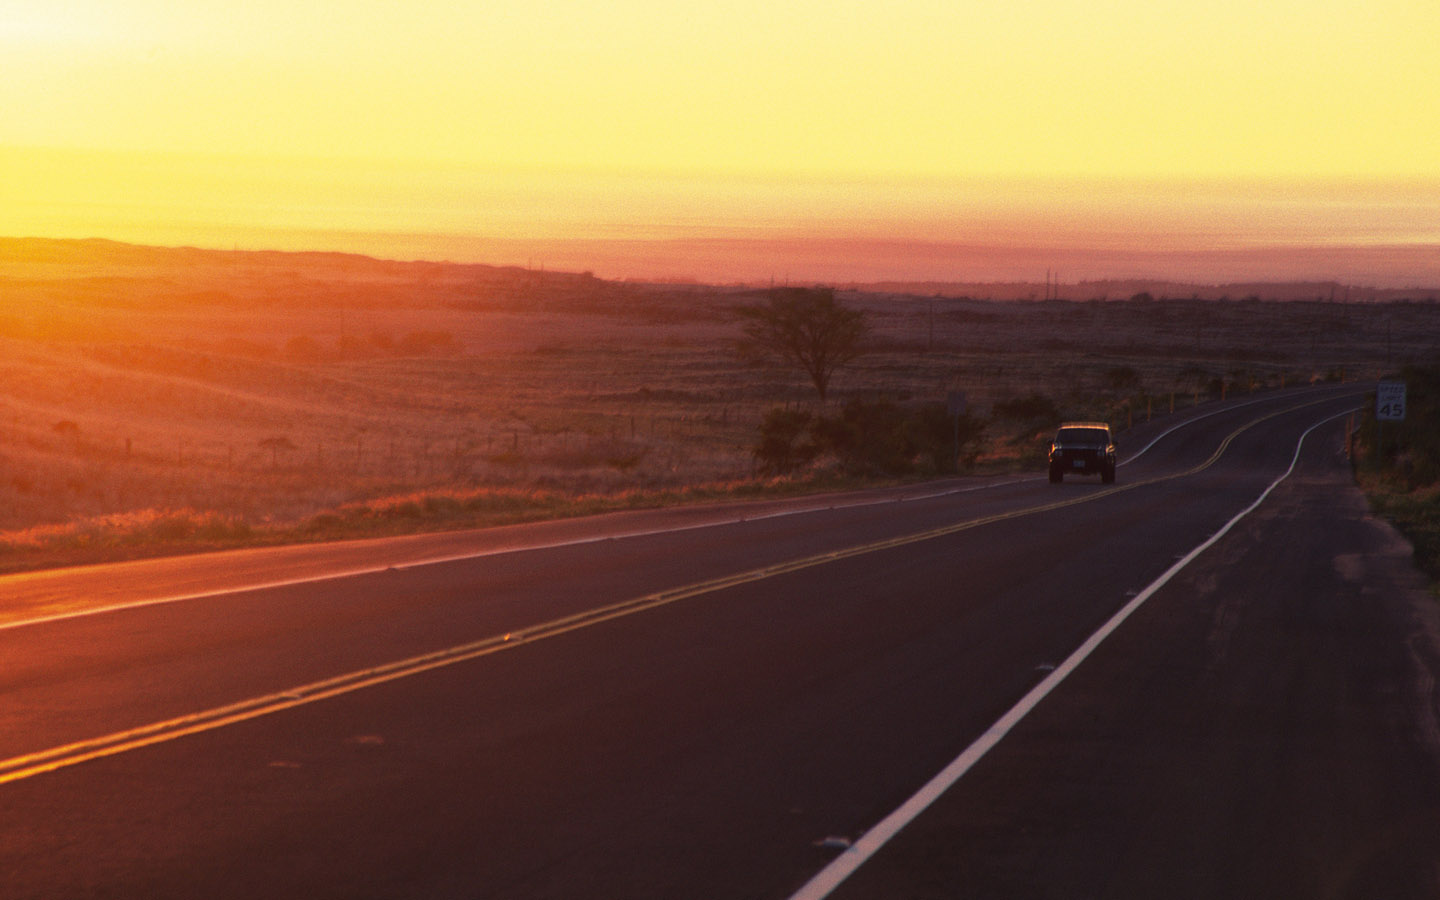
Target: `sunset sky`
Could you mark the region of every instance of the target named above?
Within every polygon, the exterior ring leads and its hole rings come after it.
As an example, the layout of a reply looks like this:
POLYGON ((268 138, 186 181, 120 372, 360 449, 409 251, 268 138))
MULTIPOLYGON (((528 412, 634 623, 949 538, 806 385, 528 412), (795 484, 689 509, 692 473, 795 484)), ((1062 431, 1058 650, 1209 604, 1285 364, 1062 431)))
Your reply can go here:
MULTIPOLYGON (((1433 0, 963 0, 681 3, 640 0, 345 1, 0 0, 0 233, 219 246, 317 248, 514 263, 541 255, 617 277, 683 272, 687 261, 657 263, 651 241, 666 240, 677 255, 731 245, 735 278, 790 268, 775 240, 889 242, 881 278, 905 269, 896 241, 1168 253, 1301 246, 1398 247, 1419 261, 1416 271, 1351 271, 1376 283, 1440 272, 1440 77, 1435 70, 1440 8, 1433 0)), ((795 278, 831 278, 822 263, 796 263, 795 278)), ((689 260, 694 273, 712 279, 726 262, 689 260)), ((974 274, 956 257, 953 281, 974 274)))

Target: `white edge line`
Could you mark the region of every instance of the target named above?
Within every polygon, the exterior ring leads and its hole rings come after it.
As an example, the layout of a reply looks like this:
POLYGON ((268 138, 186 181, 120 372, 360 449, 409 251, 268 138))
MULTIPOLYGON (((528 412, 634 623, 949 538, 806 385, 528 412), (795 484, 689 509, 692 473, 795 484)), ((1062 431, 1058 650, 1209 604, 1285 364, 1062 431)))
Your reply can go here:
POLYGON ((901 830, 955 784, 1109 637, 1128 617, 1197 557, 1220 540, 1238 523, 1259 507, 1275 488, 1290 476, 1298 462, 1305 438, 1318 427, 1355 411, 1348 410, 1315 423, 1300 436, 1289 467, 1264 490, 1255 501, 1231 519, 1218 531, 1179 560, 1129 602, 963 752, 902 805, 883 819, 791 896, 789 900, 823 900, 901 830))
POLYGON ((958 493, 988 489, 1000 484, 988 484, 917 496, 806 506, 760 514, 742 515, 679 526, 595 535, 545 543, 507 545, 474 552, 401 561, 390 564, 328 571, 321 574, 245 584, 211 590, 126 601, 92 608, 0 623, 0 631, 127 610, 321 582, 479 559, 516 553, 557 549, 605 542, 663 535, 834 510, 875 506, 906 500, 932 499, 958 493))
MULTIPOLYGON (((472 560, 534 550, 548 550, 603 542, 661 535, 827 511, 933 499, 1042 480, 1037 477, 1018 479, 955 488, 923 494, 853 502, 806 506, 755 515, 743 515, 689 525, 593 536, 549 543, 501 547, 477 552, 419 559, 378 566, 336 570, 317 575, 248 584, 205 591, 134 600, 79 610, 0 623, 1 631, 141 608, 185 602, 255 591, 262 591, 382 573, 393 569, 400 570, 472 560)), ((1203 419, 1239 408, 1276 399, 1267 397, 1206 413, 1178 423, 1160 434, 1138 452, 1118 464, 1124 465, 1134 461, 1171 433, 1203 419)))
POLYGON ((245 584, 205 591, 148 598, 8 622, 0 622, 0 631, 133 609, 177 603, 256 591, 261 591, 381 573, 392 570, 404 570, 524 552, 556 549, 604 542, 656 536, 821 512, 933 499, 1022 483, 1022 479, 956 488, 925 494, 797 507, 758 514, 740 515, 679 526, 596 535, 547 543, 509 545, 475 552, 436 557, 426 557, 383 565, 330 571, 315 575, 245 584))

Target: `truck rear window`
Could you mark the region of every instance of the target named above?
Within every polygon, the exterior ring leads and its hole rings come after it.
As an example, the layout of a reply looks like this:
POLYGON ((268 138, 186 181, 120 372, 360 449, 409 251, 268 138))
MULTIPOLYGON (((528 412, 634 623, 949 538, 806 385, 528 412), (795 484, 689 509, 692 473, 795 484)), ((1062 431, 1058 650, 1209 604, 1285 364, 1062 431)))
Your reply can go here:
POLYGON ((1057 433, 1056 442, 1063 444, 1088 445, 1104 446, 1109 443, 1107 432, 1101 429, 1090 429, 1062 429, 1057 433))

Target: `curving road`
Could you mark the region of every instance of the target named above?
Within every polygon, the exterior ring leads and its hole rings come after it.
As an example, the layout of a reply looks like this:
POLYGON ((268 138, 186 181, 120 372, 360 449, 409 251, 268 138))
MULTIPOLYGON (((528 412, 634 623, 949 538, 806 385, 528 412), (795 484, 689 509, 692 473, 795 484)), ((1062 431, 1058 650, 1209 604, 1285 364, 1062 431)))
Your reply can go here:
POLYGON ((1361 388, 1336 386, 1254 398, 1124 434, 1118 484, 1037 477, 965 480, 807 500, 642 513, 456 535, 243 553, 0 578, 0 897, 216 898, 1257 897, 1434 897, 1440 888, 1440 745, 1434 677, 1440 662, 1435 606, 1391 531, 1367 517, 1340 450, 1346 412, 1363 402, 1361 388))

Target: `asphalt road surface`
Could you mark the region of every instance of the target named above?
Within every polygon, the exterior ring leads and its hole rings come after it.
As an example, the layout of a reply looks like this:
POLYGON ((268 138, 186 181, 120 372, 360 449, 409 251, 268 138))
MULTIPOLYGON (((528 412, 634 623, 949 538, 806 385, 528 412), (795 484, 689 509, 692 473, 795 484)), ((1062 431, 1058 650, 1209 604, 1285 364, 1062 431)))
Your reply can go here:
POLYGON ((0 898, 869 898, 1440 897, 1440 738, 1435 690, 1440 644, 1435 603, 1393 532, 1368 516, 1342 455, 1346 414, 1364 400, 1354 385, 1250 397, 1124 434, 1118 483, 1032 476, 955 481, 806 500, 641 513, 466 534, 229 554, 0 579, 0 898))

